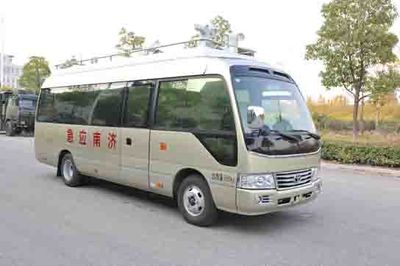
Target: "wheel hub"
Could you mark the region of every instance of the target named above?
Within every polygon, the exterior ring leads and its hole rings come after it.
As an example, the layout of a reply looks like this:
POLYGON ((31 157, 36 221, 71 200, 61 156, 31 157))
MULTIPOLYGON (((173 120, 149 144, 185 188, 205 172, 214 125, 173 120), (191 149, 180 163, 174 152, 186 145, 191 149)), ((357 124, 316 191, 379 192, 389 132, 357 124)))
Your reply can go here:
POLYGON ((63 168, 63 174, 64 178, 68 181, 72 180, 72 179, 74 175, 74 171, 73 164, 70 160, 66 160, 64 163, 63 168))
POLYGON ((184 205, 185 209, 190 215, 194 216, 198 216, 203 212, 205 204, 204 198, 204 194, 199 187, 195 186, 190 186, 185 189, 183 197, 184 205))

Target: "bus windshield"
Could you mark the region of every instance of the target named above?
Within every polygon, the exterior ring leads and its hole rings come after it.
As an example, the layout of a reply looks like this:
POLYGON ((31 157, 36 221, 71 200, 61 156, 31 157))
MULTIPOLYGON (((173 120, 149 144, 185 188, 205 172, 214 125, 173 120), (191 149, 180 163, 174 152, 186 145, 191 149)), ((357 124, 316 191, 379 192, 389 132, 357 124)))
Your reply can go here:
POLYGON ((36 99, 24 98, 23 98, 19 100, 19 104, 20 108, 27 109, 35 109, 36 105, 36 99))
POLYGON ((294 131, 299 130, 303 131, 315 132, 315 128, 310 115, 303 98, 295 84, 279 80, 260 77, 246 76, 242 76, 233 78, 233 84, 240 114, 245 133, 249 131, 247 121, 247 108, 250 106, 258 106, 263 107, 265 113, 264 118, 264 126, 270 130, 287 131, 294 131))

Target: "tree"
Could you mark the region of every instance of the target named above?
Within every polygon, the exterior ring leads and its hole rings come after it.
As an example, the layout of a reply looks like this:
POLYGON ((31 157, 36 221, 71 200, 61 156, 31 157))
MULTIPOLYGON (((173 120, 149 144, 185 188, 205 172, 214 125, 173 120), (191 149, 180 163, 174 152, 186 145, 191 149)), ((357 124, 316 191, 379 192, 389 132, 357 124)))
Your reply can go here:
POLYGON ((343 95, 338 95, 334 97, 330 102, 331 105, 334 106, 342 107, 347 105, 347 98, 343 95))
POLYGON ((370 97, 371 101, 375 106, 376 110, 375 125, 378 126, 380 121, 381 108, 388 102, 388 99, 395 97, 395 90, 400 87, 400 74, 394 67, 390 67, 385 70, 378 71, 375 76, 369 79, 367 85, 368 89, 371 93, 370 97))
POLYGON ((371 96, 370 87, 366 86, 367 82, 371 75, 371 69, 377 65, 382 65, 395 61, 396 57, 392 51, 398 40, 397 36, 389 32, 389 30, 397 16, 397 11, 391 0, 333 0, 332 2, 323 5, 322 14, 325 20, 318 33, 319 39, 313 44, 306 46, 306 59, 321 60, 324 64, 324 70, 320 73, 323 85, 328 88, 342 87, 346 89, 353 98, 353 137, 356 138, 359 130, 358 119, 359 103, 365 98, 371 96))
MULTIPOLYGON (((224 19, 222 16, 218 15, 210 21, 210 24, 216 29, 216 33, 213 39, 216 42, 215 47, 219 48, 222 47, 226 46, 227 36, 228 34, 232 32, 231 27, 231 25, 228 20, 224 19)), ((199 38, 199 35, 197 34, 193 36, 192 36, 191 40, 188 44, 187 47, 191 47, 190 48, 199 46, 198 45, 198 41, 195 40, 199 38)))
POLYGON ((38 93, 40 89, 42 84, 47 77, 50 76, 51 72, 47 60, 43 57, 36 56, 32 56, 29 60, 24 66, 23 69, 22 74, 19 80, 19 84, 23 87, 27 89, 38 93))
POLYGON ((135 35, 135 33, 131 31, 127 31, 126 28, 122 27, 119 33, 119 41, 117 45, 115 47, 122 53, 127 56, 131 56, 129 55, 135 50, 140 49, 142 48, 145 41, 145 37, 135 35))
POLYGON ((13 88, 9 86, 0 86, 0 91, 12 91, 13 88))

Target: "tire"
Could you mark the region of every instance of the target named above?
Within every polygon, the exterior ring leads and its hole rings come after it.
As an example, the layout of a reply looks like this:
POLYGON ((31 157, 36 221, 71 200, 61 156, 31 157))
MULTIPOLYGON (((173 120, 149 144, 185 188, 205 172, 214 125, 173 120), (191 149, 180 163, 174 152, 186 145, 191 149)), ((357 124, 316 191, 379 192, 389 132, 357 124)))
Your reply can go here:
POLYGON ((193 224, 199 226, 209 226, 216 222, 217 216, 217 210, 215 205, 209 188, 207 183, 201 176, 197 175, 190 175, 182 181, 179 187, 178 192, 178 207, 184 218, 188 223, 193 224))
POLYGON ((60 164, 61 175, 65 184, 68 186, 73 187, 79 186, 83 184, 83 176, 81 176, 76 167, 71 154, 67 152, 62 159, 61 166, 60 164))
POLYGON ((11 121, 7 121, 5 126, 6 136, 14 136, 15 134, 15 130, 13 129, 11 121))
POLYGON ((14 130, 15 134, 21 134, 22 133, 22 129, 21 128, 17 128, 14 130))

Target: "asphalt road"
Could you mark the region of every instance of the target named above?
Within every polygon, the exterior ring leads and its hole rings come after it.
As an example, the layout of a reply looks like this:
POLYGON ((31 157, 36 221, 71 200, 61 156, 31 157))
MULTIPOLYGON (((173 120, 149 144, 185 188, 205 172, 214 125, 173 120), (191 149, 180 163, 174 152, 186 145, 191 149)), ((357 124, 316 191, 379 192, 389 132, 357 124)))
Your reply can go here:
POLYGON ((351 170, 341 170, 323 169, 324 186, 322 195, 311 204, 281 212, 259 217, 248 217, 226 214, 221 215, 216 227, 200 228, 185 223, 173 202, 132 189, 97 180, 85 187, 71 188, 64 185, 61 179, 55 176, 55 169, 41 164, 34 159, 32 138, 20 137, 10 138, 0 134, 0 265, 204 265, 400 265, 400 178, 357 173, 351 170))

